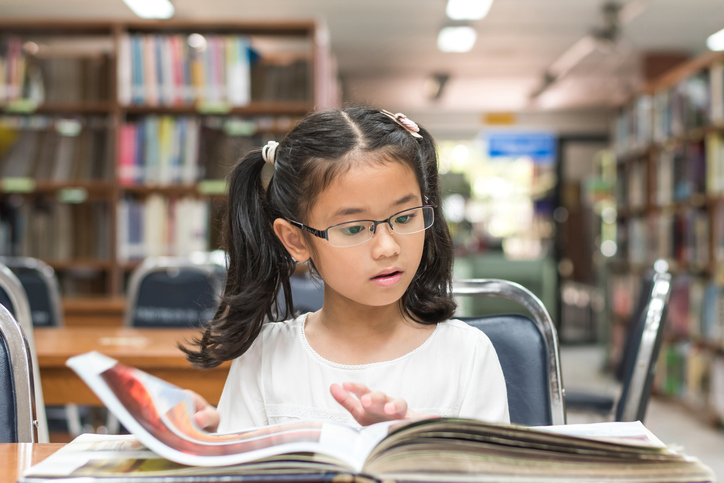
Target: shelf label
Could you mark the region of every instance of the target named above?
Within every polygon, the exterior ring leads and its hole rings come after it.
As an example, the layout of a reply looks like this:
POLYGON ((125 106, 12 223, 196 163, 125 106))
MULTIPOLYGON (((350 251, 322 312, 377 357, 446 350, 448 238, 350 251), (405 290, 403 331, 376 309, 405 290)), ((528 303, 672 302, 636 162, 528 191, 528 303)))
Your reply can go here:
POLYGON ((224 102, 199 102, 196 107, 198 112, 202 114, 228 114, 231 110, 231 104, 224 102))
POLYGON ((203 180, 198 183, 197 188, 199 193, 206 195, 224 195, 227 191, 227 187, 226 180, 220 179, 222 180, 203 180))
POLYGON ((251 136, 255 134, 257 130, 256 122, 248 120, 240 119, 228 119, 224 124, 224 131, 226 135, 231 136, 251 136))
POLYGON ((18 99, 10 101, 4 108, 5 112, 24 113, 32 113, 37 109, 38 105, 37 101, 29 99, 18 99))
POLYGON ((33 178, 25 177, 8 177, 0 180, 0 186, 3 192, 10 193, 27 193, 35 191, 36 183, 33 178))
POLYGON ((60 203, 68 203, 75 204, 82 203, 86 201, 88 197, 88 193, 86 189, 82 188, 66 188, 58 191, 57 198, 60 203))

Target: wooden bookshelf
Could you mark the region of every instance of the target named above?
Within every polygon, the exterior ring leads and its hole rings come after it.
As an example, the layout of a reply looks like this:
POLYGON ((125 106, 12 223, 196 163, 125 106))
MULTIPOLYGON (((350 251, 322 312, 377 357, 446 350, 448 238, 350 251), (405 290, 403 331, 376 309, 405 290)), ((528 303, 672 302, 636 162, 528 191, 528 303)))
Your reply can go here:
MULTIPOLYGON (((130 260, 125 240, 129 210, 147 209, 140 205, 149 201, 162 211, 184 200, 195 200, 198 211, 208 206, 209 238, 219 222, 218 206, 225 199, 224 182, 225 170, 247 150, 284 135, 302 117, 315 109, 337 107, 335 73, 330 71, 329 47, 316 21, 122 21, 104 20, 78 21, 34 20, 0 20, 0 231, 0 252, 12 256, 37 256, 50 264, 59 275, 62 290, 76 308, 85 301, 122 300, 128 273, 143 255, 143 246, 130 260), (57 233, 43 232, 44 238, 56 239, 69 230, 84 244, 81 256, 49 257, 26 251, 27 243, 4 246, 13 227, 2 224, 10 208, 12 216, 21 217, 38 212, 60 224, 57 233), (41 151, 32 151, 34 143, 41 145, 59 137, 71 147, 73 180, 58 166, 60 155, 55 155, 52 176, 8 176, 7 156, 26 131, 37 130, 24 141, 36 158, 32 165, 36 173, 44 162, 41 151), (135 171, 130 184, 119 157, 130 139, 161 143, 171 139, 170 147, 190 136, 183 129, 196 129, 198 145, 190 145, 184 161, 190 172, 174 166, 171 171, 154 172, 161 181, 150 176, 152 164, 168 159, 180 164, 180 155, 136 146, 134 162, 149 163, 135 171), (84 173, 103 174, 102 163, 108 163, 107 179, 80 177, 77 162, 92 152, 92 166, 83 159, 84 173), (171 138, 163 138, 149 128, 149 119, 172 127, 171 138), (75 123, 81 133, 67 134, 68 126, 59 126, 65 119, 75 123), (81 78, 83 88, 62 85, 67 79, 81 78), (186 41, 197 33, 205 43, 200 48, 186 41), (244 97, 235 88, 249 85, 244 97), (62 136, 78 136, 72 143, 62 136), (20 64, 22 75, 13 77, 20 64), (147 50, 127 51, 128 46, 147 50), (89 212, 95 217, 82 221, 89 212)), ((24 168, 16 160, 18 173, 24 168)))
MULTIPOLYGON (((656 393, 679 399, 686 406, 685 400, 697 399, 699 410, 718 415, 715 419, 724 421, 724 407, 716 407, 724 388, 714 385, 724 370, 724 321, 719 308, 724 299, 724 53, 709 53, 676 68, 648 86, 621 108, 616 121, 614 150, 617 156, 617 210, 620 247, 612 267, 612 289, 622 300, 613 300, 614 306, 632 309, 626 287, 635 287, 642 275, 658 259, 666 260, 673 275, 672 292, 666 323, 668 331, 657 367, 656 393)), ((621 331, 621 323, 613 323, 612 330, 621 331)), ((612 352, 620 353, 620 347, 613 347, 612 352)), ((628 318, 619 314, 619 321, 628 318)))

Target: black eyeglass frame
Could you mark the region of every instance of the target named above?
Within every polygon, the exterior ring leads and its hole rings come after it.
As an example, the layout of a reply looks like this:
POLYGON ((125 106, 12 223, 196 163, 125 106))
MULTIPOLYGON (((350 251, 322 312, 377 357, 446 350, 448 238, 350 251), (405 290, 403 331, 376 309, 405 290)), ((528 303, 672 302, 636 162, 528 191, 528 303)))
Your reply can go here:
MULTIPOLYGON (((286 220, 293 225, 318 237, 329 241, 328 232, 332 229, 341 225, 345 225, 351 223, 371 222, 373 225, 371 229, 372 235, 376 234, 377 226, 386 222, 390 228, 391 233, 397 233, 391 223, 391 220, 396 216, 411 210, 426 208, 437 208, 437 205, 431 203, 421 206, 405 209, 395 213, 386 219, 382 220, 354 220, 333 225, 324 230, 318 230, 291 219, 286 220)), ((421 231, 425 231, 430 227, 427 227, 421 231)), ((434 210, 433 212, 433 225, 434 223, 434 210)))

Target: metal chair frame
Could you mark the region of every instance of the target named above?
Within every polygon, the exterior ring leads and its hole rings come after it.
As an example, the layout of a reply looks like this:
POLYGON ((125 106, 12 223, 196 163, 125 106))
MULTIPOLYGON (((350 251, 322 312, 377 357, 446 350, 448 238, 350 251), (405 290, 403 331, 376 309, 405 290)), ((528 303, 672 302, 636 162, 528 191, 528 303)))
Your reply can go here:
POLYGON ((493 296, 500 297, 519 303, 531 314, 533 321, 541 331, 547 344, 549 377, 549 388, 551 415, 551 420, 554 425, 565 424, 566 420, 563 382, 560 361, 560 354, 557 333, 553 321, 541 300, 529 290, 519 284, 505 280, 493 279, 466 279, 453 281, 453 295, 493 296))
POLYGON ((6 308, 0 305, 0 332, 7 345, 11 360, 14 385, 15 411, 17 426, 16 430, 17 442, 22 443, 33 443, 38 442, 38 434, 39 428, 36 411, 32 357, 28 341, 20 325, 6 308))
MULTIPOLYGON (((132 326, 134 317, 135 308, 137 304, 139 288, 141 283, 146 276, 151 273, 177 269, 185 269, 190 268, 202 271, 211 277, 221 265, 211 254, 196 254, 199 256, 179 257, 148 257, 132 273, 127 293, 128 295, 128 300, 124 317, 124 326, 132 326)), ((218 295, 223 292, 223 286, 216 287, 218 295)))
POLYGON ((626 394, 618 403, 623 405, 622 409, 617 408, 616 412, 620 415, 620 421, 632 421, 639 420, 643 421, 653 382, 655 368, 663 335, 663 320, 671 290, 671 275, 667 273, 655 273, 653 280, 653 286, 651 292, 651 298, 646 308, 643 330, 626 394))

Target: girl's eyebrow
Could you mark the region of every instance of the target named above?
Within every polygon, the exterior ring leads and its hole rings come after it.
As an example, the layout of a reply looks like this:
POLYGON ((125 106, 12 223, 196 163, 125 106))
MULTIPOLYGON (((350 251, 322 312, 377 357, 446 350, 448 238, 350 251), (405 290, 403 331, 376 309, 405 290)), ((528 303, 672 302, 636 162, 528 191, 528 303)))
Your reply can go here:
MULTIPOLYGON (((340 208, 332 215, 333 217, 344 216, 361 213, 364 211, 362 208, 340 208)), ((402 205, 409 202, 417 199, 417 196, 411 193, 407 195, 394 202, 392 206, 397 206, 402 205)))

